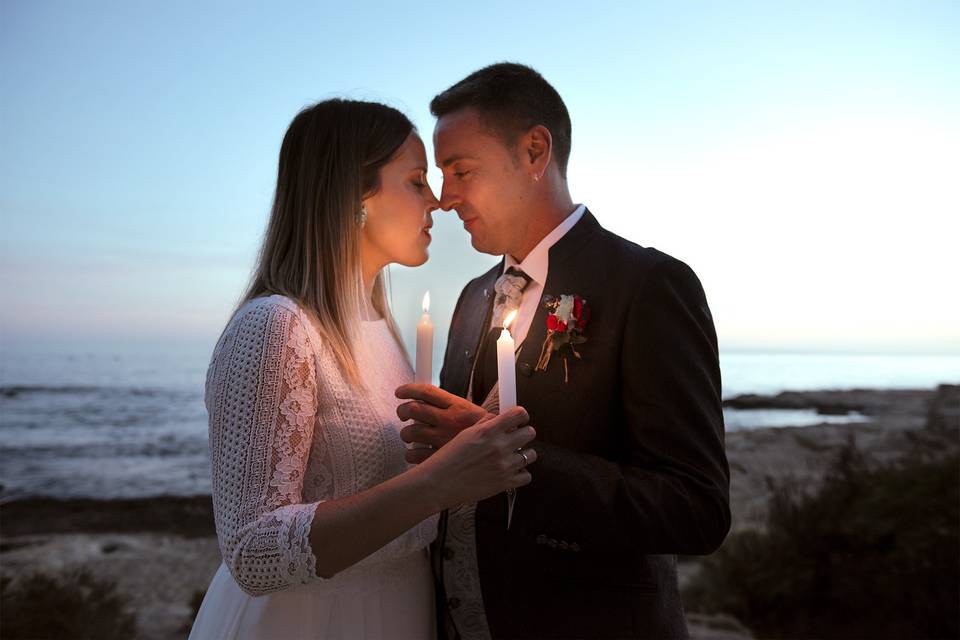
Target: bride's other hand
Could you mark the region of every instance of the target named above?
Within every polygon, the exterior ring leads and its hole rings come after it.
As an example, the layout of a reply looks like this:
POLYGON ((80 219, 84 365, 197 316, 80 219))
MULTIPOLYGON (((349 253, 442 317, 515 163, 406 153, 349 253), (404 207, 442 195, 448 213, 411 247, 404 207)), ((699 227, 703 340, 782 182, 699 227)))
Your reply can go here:
POLYGON ((530 418, 525 409, 517 407, 501 415, 492 417, 462 430, 444 447, 436 452, 417 469, 430 475, 429 489, 433 494, 434 505, 442 509, 466 502, 479 501, 507 490, 529 484, 532 478, 526 467, 536 461, 537 455, 533 449, 521 449, 536 437, 534 427, 526 426, 530 418))
MULTIPOLYGON (((401 438, 408 443, 418 443, 430 445, 434 449, 439 449, 465 429, 494 416, 482 408, 460 397, 429 384, 406 384, 397 388, 395 392, 396 397, 411 401, 401 404, 397 409, 397 415, 402 420, 413 420, 414 424, 409 425, 401 430, 401 438)), ((429 449, 412 449, 419 452, 413 459, 408 454, 408 462, 422 462, 425 451, 430 453, 429 449)))

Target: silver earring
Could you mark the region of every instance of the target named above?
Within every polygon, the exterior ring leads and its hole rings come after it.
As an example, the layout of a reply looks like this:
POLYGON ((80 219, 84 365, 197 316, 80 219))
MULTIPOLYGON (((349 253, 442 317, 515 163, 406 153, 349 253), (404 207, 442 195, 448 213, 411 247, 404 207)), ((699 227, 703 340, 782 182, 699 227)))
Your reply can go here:
POLYGON ((364 205, 362 205, 359 213, 357 217, 358 222, 360 227, 363 228, 367 222, 368 214, 366 209, 364 205))

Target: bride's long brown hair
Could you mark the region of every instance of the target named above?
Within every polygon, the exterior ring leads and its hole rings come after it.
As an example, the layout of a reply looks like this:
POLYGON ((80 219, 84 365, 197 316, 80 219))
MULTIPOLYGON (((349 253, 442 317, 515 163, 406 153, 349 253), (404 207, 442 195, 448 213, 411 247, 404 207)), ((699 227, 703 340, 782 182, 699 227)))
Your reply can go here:
MULTIPOLYGON (((296 301, 306 310, 347 377, 354 382, 360 382, 356 361, 356 337, 362 313, 364 292, 360 254, 362 200, 375 194, 380 187, 380 169, 391 160, 414 128, 410 120, 396 109, 378 103, 333 99, 305 108, 294 118, 285 135, 280 151, 276 195, 254 275, 241 303, 263 295, 282 294, 296 301)), ((386 320, 399 343, 399 334, 389 309, 383 271, 376 277, 372 294, 373 306, 386 320)))

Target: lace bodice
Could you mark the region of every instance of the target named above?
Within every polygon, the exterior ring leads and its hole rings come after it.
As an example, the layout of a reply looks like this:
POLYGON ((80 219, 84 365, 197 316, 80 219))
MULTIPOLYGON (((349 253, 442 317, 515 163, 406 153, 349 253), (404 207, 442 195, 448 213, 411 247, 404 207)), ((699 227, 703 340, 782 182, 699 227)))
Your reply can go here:
MULTIPOLYGON (((367 390, 350 386, 304 312, 291 300, 280 295, 251 300, 235 313, 215 348, 207 375, 205 402, 208 410, 215 523, 223 560, 241 589, 254 596, 325 579, 316 576, 316 562, 308 537, 317 503, 356 494, 407 470, 393 390, 414 378, 409 362, 383 321, 364 323, 358 365, 367 390)), ((422 551, 436 536, 436 519, 433 515, 330 581, 349 579, 350 574, 377 573, 376 565, 422 551)))

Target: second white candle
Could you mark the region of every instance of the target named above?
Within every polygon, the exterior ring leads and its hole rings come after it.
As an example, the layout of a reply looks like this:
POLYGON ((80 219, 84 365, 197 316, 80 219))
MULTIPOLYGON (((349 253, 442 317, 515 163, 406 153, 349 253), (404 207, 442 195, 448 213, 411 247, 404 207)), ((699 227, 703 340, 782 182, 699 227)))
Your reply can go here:
POLYGON ((419 383, 432 384, 433 337, 433 325, 429 315, 430 298, 428 290, 423 299, 423 316, 417 326, 416 357, 415 362, 415 382, 419 383))
POLYGON ((499 393, 499 412, 503 413, 517 406, 516 387, 515 341, 509 331, 510 325, 518 313, 514 310, 505 318, 504 327, 497 341, 497 358, 499 393))

